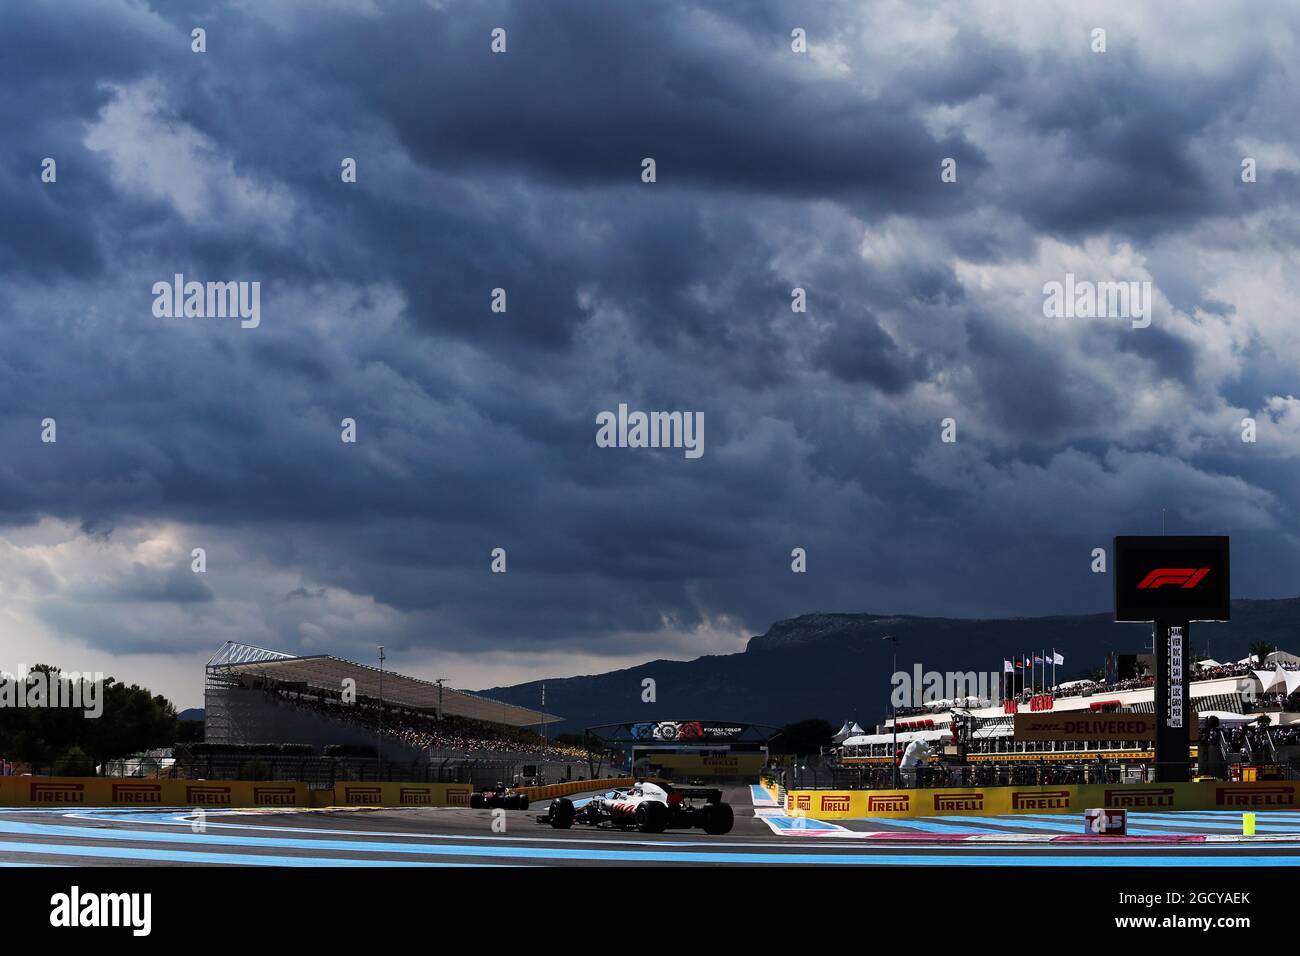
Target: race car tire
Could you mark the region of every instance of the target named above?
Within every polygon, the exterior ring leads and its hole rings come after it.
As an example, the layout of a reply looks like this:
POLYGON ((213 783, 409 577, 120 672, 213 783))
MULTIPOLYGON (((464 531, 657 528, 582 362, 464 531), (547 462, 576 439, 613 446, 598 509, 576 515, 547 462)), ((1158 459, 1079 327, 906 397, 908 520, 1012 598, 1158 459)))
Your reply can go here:
POLYGON ((527 810, 529 807, 529 800, 527 796, 523 795, 519 795, 517 799, 517 808, 521 810, 527 810))
POLYGON ((667 828, 669 813, 667 806, 657 802, 643 802, 635 810, 635 820, 637 828, 640 832, 651 833, 662 833, 667 828))
POLYGON ((486 801, 483 793, 473 792, 470 796, 469 804, 471 808, 478 809, 482 809, 486 807, 486 801))
POLYGON ((734 815, 732 807, 726 803, 718 803, 716 804, 707 804, 701 808, 701 827, 708 835, 722 835, 731 831, 734 824, 734 815))
POLYGON ((572 801, 566 798, 559 798, 552 802, 549 809, 550 825, 556 829, 568 829, 572 827, 575 815, 575 809, 572 801))

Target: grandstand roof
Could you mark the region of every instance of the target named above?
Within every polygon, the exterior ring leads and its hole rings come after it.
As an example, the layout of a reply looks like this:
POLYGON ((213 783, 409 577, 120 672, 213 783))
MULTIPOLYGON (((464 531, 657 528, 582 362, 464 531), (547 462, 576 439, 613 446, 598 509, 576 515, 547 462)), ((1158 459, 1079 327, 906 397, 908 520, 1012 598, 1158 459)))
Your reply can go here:
MULTIPOLYGON (((304 683, 311 687, 337 693, 345 679, 354 679, 358 697, 377 699, 381 696, 380 681, 381 671, 376 667, 328 655, 304 656, 296 657, 265 649, 229 642, 208 661, 208 669, 218 669, 228 674, 250 674, 285 683, 304 683)), ((396 705, 427 710, 440 710, 445 714, 512 726, 525 727, 562 721, 562 717, 484 697, 385 669, 382 673, 382 700, 396 705)))

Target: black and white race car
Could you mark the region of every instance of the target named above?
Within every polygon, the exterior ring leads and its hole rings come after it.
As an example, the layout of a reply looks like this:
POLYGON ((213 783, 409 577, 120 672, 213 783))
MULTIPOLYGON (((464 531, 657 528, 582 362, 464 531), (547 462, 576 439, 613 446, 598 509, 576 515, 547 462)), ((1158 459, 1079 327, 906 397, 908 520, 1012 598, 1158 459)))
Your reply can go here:
POLYGON ((660 833, 668 829, 699 828, 712 835, 726 834, 733 828, 734 818, 732 807, 721 800, 721 790, 700 788, 677 788, 645 782, 639 782, 628 788, 616 789, 577 803, 566 798, 558 798, 550 804, 546 813, 537 817, 539 823, 545 823, 557 829, 568 829, 575 823, 624 829, 634 828, 645 833, 660 833))
POLYGON ((490 808, 515 809, 524 810, 528 809, 529 801, 527 795, 513 792, 503 784, 498 783, 495 788, 472 792, 470 796, 470 806, 475 809, 490 808))

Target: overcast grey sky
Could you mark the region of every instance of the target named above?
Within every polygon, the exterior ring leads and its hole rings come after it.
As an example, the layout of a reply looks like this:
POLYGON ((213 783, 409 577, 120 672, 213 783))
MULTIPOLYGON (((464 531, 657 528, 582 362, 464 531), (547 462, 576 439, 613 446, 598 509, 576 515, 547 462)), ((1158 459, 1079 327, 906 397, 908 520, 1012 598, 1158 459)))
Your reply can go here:
POLYGON ((382 642, 394 667, 472 687, 739 649, 774 620, 813 610, 988 616, 1105 610, 1111 583, 1089 571, 1090 552, 1116 534, 1159 530, 1233 535, 1236 596, 1297 595, 1297 246, 1299 9, 1292 4, 995 2, 661 2, 294 0, 188 4, 72 0, 7 8, 0 40, 0 666, 45 661, 151 683, 185 706, 201 703, 201 663, 225 639, 368 659, 382 642), (703 412, 706 453, 596 447, 595 415, 618 407, 703 412), (261 321, 154 317, 152 286, 178 273, 195 280, 261 282, 261 321), (1151 282, 1152 323, 1043 316, 1043 284, 1079 280, 1151 282), (793 547, 808 550, 808 573, 790 573, 793 547), (489 572, 494 547, 507 549, 508 573, 489 572), (357 419, 358 442, 339 441, 342 418, 357 419), (488 309, 494 287, 507 289, 507 313, 488 309), (190 571, 192 548, 207 550, 207 573, 190 571), (357 159, 358 182, 341 181, 343 158, 357 159), (57 443, 41 442, 42 419, 57 420, 57 443), (1242 442, 1242 418, 1256 418, 1258 441, 1242 442), (206 29, 207 52, 191 52, 192 28, 206 29), (57 182, 41 182, 43 158, 57 160, 57 182), (656 159, 657 182, 641 182, 643 158, 656 159), (793 288, 807 290, 807 312, 791 311, 793 288), (957 442, 939 440, 945 417, 956 419, 957 442), (956 159, 957 182, 940 181, 943 159, 956 159), (495 27, 506 29, 506 53, 489 49, 495 27), (806 30, 808 52, 791 50, 793 29, 806 30))

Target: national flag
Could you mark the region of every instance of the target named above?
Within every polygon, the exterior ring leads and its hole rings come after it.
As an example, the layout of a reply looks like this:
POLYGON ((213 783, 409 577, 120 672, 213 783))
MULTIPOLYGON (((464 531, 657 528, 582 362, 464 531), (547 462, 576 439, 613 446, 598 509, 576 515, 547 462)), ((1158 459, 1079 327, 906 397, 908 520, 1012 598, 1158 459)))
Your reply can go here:
POLYGON ((1058 652, 1054 650, 1052 663, 1055 665, 1064 665, 1065 661, 1064 656, 1058 652))
POLYGON ((1033 662, 1035 665, 1044 663, 1044 658, 1039 654, 1034 654, 1033 658, 1033 662))
POLYGON ((1004 659, 1004 673, 1010 672, 1012 673, 1014 672, 1014 668, 1011 660, 1004 659))

